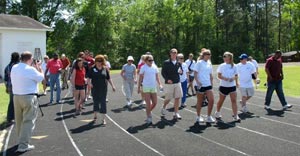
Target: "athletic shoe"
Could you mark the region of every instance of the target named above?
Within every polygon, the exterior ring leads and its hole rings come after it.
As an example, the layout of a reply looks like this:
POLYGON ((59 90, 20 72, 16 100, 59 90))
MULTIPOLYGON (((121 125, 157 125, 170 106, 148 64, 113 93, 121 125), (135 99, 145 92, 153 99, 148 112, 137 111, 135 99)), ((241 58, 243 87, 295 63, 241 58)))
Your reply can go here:
POLYGON ((204 118, 201 116, 197 116, 196 121, 196 122, 201 123, 205 122, 204 121, 204 118))
POLYGON ((90 94, 87 99, 92 99, 92 96, 90 94))
POLYGON ((181 103, 181 107, 184 108, 187 106, 184 102, 182 105, 181 103))
POLYGON ((102 125, 106 125, 107 124, 105 119, 102 120, 102 125))
POLYGON ((166 109, 162 108, 161 111, 161 115, 164 116, 165 116, 167 112, 166 109))
POLYGON ((35 146, 34 145, 30 145, 28 144, 27 148, 19 148, 21 149, 18 148, 16 152, 20 152, 23 153, 27 151, 29 151, 35 149, 35 146))
POLYGON ((219 112, 215 112, 215 116, 217 119, 221 119, 222 117, 221 113, 219 112))
POLYGON ((182 118, 179 113, 174 113, 174 118, 177 119, 182 119, 182 118))
POLYGON ((241 120, 238 115, 234 115, 236 116, 233 116, 233 120, 236 122, 240 122, 241 120))
POLYGON ((215 123, 216 121, 212 116, 208 116, 206 120, 207 123, 215 123))
POLYGON ((264 107, 265 110, 271 110, 271 107, 266 105, 264 107))
POLYGON ((293 105, 287 104, 284 106, 283 105, 283 110, 288 110, 286 109, 292 108, 293 105))
POLYGON ((146 103, 144 99, 142 102, 142 105, 146 105, 146 103))
POLYGON ((249 111, 248 109, 247 106, 243 106, 241 111, 244 113, 250 112, 249 111))
POLYGON ((146 122, 148 124, 152 124, 152 117, 147 117, 146 122))
POLYGON ((106 98, 106 102, 109 102, 108 98, 107 100, 106 98))
POLYGON ((47 95, 47 91, 46 90, 43 94, 43 95, 47 95))
POLYGON ((132 102, 131 104, 131 101, 127 101, 127 106, 131 106, 132 102))

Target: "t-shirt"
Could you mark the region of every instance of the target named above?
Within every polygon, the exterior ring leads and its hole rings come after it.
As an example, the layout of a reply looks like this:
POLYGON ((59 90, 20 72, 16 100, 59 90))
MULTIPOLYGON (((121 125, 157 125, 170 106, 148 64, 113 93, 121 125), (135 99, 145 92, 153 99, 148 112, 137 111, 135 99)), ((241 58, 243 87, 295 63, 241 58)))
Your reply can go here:
POLYGON ((239 81, 240 87, 245 88, 252 88, 253 86, 252 78, 252 74, 256 72, 256 69, 252 63, 248 62, 246 64, 242 64, 242 63, 237 64, 237 72, 239 77, 239 81))
POLYGON ((83 69, 74 69, 76 70, 75 81, 75 85, 81 86, 85 85, 85 77, 86 73, 85 68, 81 68, 83 69))
MULTIPOLYGON (((221 73, 223 77, 228 78, 234 78, 237 73, 237 69, 235 64, 232 68, 232 65, 230 64, 222 63, 217 69, 217 73, 221 73)), ((227 87, 232 87, 236 86, 235 81, 229 82, 230 81, 220 80, 220 86, 227 87)))
MULTIPOLYGON (((41 65, 41 67, 44 73, 46 70, 47 63, 43 62, 41 65)), ((46 76, 50 75, 49 70, 46 75, 48 75, 46 76)))
POLYGON ((19 95, 34 94, 38 93, 38 83, 40 83, 44 78, 44 74, 40 72, 38 72, 35 68, 24 63, 20 63, 13 66, 11 72, 11 80, 13 88, 13 93, 19 95))
POLYGON ((150 66, 146 64, 144 65, 143 65, 141 69, 139 75, 144 74, 143 80, 142 85, 143 83, 143 87, 149 87, 153 88, 156 87, 156 74, 159 73, 157 66, 152 64, 151 68, 150 66))
POLYGON ((195 70, 198 74, 197 73, 198 79, 201 83, 203 87, 207 87, 212 85, 211 83, 210 76, 212 73, 212 64, 209 62, 208 61, 200 60, 201 61, 197 62, 194 68, 194 72, 195 70))
POLYGON ((64 58, 66 59, 61 59, 62 65, 63 65, 62 69, 66 69, 66 67, 70 65, 70 62, 68 58, 64 58))
POLYGON ((134 78, 136 67, 134 64, 128 65, 130 64, 125 64, 124 66, 123 64, 122 70, 124 70, 124 75, 127 81, 128 80, 133 80, 134 78))
POLYGON ((190 74, 190 76, 194 76, 194 74, 193 70, 196 63, 193 59, 192 61, 189 59, 188 58, 185 62, 190 72, 189 76, 190 74), (192 64, 191 65, 191 63, 192 63, 192 64))
MULTIPOLYGON (((267 61, 265 65, 265 68, 268 69, 273 79, 273 80, 278 81, 278 80, 282 80, 282 74, 281 76, 282 67, 282 63, 281 59, 274 59, 274 57, 269 57, 271 58, 267 59, 267 61)), ((268 79, 269 81, 269 78, 268 79)))
POLYGON ((93 89, 98 89, 102 90, 105 89, 106 91, 107 87, 107 80, 111 79, 110 78, 110 75, 107 69, 105 68, 103 68, 100 70, 95 66, 91 68, 88 72, 87 77, 91 79, 91 82, 93 86, 93 89))
MULTIPOLYGON (((253 59, 251 60, 253 61, 248 61, 253 64, 255 68, 258 68, 259 67, 257 61, 253 59)), ((256 70, 256 72, 257 72, 257 71, 256 70)))
POLYGON ((183 63, 181 64, 182 68, 183 72, 182 70, 183 73, 179 75, 180 77, 180 82, 183 82, 187 80, 187 76, 188 68, 186 64, 187 63, 183 63))
POLYGON ((54 60, 56 59, 50 59, 52 60, 48 60, 50 61, 48 62, 46 67, 48 68, 50 74, 57 74, 59 70, 59 69, 63 67, 62 63, 60 59, 54 60))

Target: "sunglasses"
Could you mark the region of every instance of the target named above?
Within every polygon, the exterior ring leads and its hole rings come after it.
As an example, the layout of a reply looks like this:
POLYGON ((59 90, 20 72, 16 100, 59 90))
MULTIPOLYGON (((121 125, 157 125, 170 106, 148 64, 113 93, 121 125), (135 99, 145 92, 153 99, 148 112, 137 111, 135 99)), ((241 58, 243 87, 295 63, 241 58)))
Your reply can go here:
POLYGON ((97 60, 99 61, 95 61, 101 63, 104 61, 102 60, 97 60))
POLYGON ((209 55, 210 56, 212 54, 207 53, 203 55, 209 55))
POLYGON ((177 58, 180 59, 185 59, 183 58, 177 58))
POLYGON ((153 62, 153 60, 148 60, 149 62, 153 62))
POLYGON ((229 56, 224 55, 223 58, 227 58, 229 56))

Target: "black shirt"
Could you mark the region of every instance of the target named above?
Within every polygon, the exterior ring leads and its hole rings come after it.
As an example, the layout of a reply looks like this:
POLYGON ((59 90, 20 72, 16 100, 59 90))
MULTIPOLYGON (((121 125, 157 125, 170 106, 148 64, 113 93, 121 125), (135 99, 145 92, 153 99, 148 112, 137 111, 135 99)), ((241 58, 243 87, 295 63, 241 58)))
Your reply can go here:
POLYGON ((111 79, 110 78, 110 75, 107 69, 105 68, 103 68, 100 70, 95 66, 93 67, 89 70, 87 75, 91 80, 92 86, 93 84, 93 89, 103 88, 107 88, 107 80, 111 79))
POLYGON ((179 72, 178 74, 178 69, 181 68, 181 65, 177 60, 174 66, 173 62, 170 59, 165 61, 164 62, 162 68, 162 72, 161 72, 164 79, 165 79, 165 83, 168 84, 167 82, 168 80, 172 80, 173 84, 175 83, 179 83, 180 81, 179 72))

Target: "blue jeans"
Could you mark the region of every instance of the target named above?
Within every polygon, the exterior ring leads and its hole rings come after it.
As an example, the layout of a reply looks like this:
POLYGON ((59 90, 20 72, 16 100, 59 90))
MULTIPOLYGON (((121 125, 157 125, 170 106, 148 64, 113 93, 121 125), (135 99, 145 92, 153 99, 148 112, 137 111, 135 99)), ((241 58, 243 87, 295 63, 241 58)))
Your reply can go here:
POLYGON ((56 86, 56 102, 59 102, 61 93, 60 82, 60 78, 59 80, 60 74, 51 74, 49 75, 50 81, 50 92, 51 90, 50 98, 50 102, 53 102, 53 96, 54 86, 56 86))
POLYGON ((265 100, 265 105, 269 106, 271 102, 272 95, 274 91, 275 89, 277 94, 277 95, 283 107, 284 106, 287 104, 287 103, 285 99, 285 97, 283 91, 282 84, 282 80, 278 81, 268 82, 268 86, 266 95, 265 100))
POLYGON ((181 82, 181 84, 183 95, 181 99, 181 104, 184 104, 186 101, 187 87, 187 80, 183 81, 185 82, 181 82))

